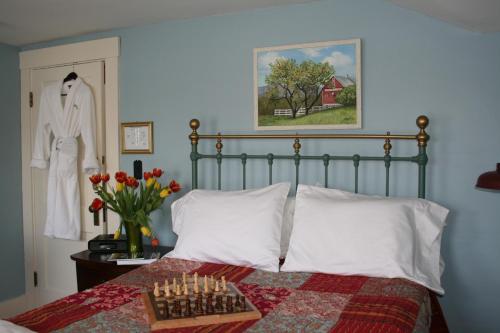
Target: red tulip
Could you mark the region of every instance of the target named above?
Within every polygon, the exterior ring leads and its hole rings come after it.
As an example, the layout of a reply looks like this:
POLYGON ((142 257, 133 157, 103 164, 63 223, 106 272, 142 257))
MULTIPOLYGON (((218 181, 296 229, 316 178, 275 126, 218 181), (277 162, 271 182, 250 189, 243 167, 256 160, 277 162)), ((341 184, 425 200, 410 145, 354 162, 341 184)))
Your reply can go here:
POLYGON ((174 180, 172 180, 169 184, 169 189, 170 187, 171 191, 175 193, 180 191, 181 189, 181 185, 174 180))
POLYGON ((91 210, 94 212, 96 212, 103 208, 104 202, 98 198, 95 198, 91 204, 91 210))
POLYGON ((151 172, 144 172, 144 180, 146 180, 146 181, 151 178, 153 177, 153 173, 151 172))
POLYGON ((110 176, 107 172, 106 174, 102 174, 101 176, 101 180, 103 183, 107 183, 110 179, 110 176))
POLYGON ((125 181, 126 185, 130 187, 134 188, 138 187, 139 183, 134 177, 129 176, 125 181))
POLYGON ((164 171, 159 168, 154 168, 152 172, 154 177, 158 178, 162 176, 163 172, 164 171))
POLYGON ((159 246, 159 240, 157 238, 153 238, 151 241, 151 245, 152 247, 156 247, 159 246))
POLYGON ((100 183, 101 181, 101 175, 99 174, 95 174, 89 177, 89 178, 92 183, 92 184, 96 185, 100 183))
POLYGON ((122 171, 119 171, 115 173, 115 178, 118 183, 124 183, 127 179, 127 173, 122 171))

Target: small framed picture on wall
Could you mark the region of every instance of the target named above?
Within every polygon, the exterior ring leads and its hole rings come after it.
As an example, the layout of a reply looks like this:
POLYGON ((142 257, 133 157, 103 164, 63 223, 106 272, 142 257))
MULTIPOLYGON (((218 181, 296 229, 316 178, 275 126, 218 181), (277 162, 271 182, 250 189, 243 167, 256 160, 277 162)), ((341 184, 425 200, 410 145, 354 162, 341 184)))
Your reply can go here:
POLYGON ((131 122, 121 123, 121 154, 152 154, 154 150, 153 145, 153 122, 149 121, 147 122, 131 122))

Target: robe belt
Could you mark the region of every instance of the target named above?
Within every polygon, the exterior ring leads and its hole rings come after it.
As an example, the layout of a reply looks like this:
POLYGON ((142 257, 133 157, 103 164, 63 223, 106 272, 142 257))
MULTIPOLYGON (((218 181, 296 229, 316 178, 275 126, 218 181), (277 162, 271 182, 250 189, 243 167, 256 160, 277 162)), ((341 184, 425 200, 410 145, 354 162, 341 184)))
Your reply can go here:
POLYGON ((54 140, 52 150, 58 153, 60 153, 59 152, 73 157, 77 157, 78 153, 78 143, 76 138, 72 137, 58 137, 54 140))

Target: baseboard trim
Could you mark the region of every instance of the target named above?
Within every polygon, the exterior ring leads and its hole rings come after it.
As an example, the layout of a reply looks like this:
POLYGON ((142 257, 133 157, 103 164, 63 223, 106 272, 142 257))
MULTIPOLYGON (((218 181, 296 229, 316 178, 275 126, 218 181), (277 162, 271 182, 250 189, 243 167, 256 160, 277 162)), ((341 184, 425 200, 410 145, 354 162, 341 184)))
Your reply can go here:
POLYGON ((21 296, 1 302, 0 305, 0 318, 6 318, 14 316, 27 310, 27 299, 25 294, 21 295, 21 296))

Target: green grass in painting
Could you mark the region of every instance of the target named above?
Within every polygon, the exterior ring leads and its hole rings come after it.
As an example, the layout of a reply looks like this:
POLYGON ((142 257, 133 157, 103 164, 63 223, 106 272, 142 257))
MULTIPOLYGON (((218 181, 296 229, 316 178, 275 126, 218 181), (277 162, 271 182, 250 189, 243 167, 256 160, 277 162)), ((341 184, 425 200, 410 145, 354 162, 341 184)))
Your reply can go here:
POLYGON ((284 116, 260 115, 258 120, 259 126, 285 126, 308 125, 333 125, 356 124, 356 106, 350 106, 348 107, 344 107, 329 109, 305 116, 301 116, 294 119, 290 117, 284 116))

